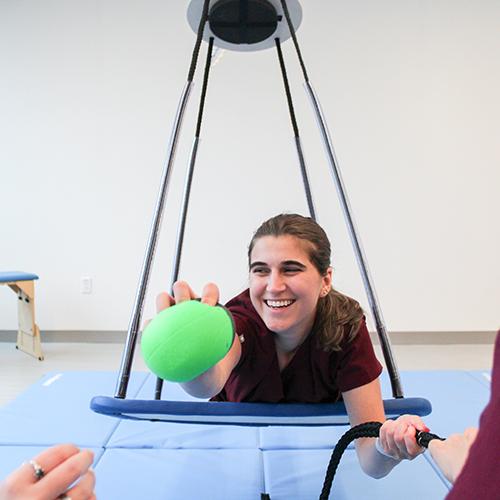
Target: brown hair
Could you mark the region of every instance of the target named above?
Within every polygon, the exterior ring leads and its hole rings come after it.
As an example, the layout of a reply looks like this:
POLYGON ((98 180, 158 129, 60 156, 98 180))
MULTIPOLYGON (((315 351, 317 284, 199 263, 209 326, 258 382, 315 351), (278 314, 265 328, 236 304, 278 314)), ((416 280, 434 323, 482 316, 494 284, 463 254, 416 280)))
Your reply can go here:
MULTIPOLYGON (((347 333, 349 341, 356 335, 363 317, 363 311, 359 303, 353 299, 337 291, 332 288, 326 296, 319 298, 313 330, 317 336, 319 344, 325 351, 340 351, 340 344, 347 333)), ((249 266, 251 253, 257 240, 265 236, 282 236, 286 235, 293 236, 307 243, 306 248, 310 260, 321 275, 325 276, 330 266, 331 248, 329 240, 324 230, 313 219, 296 214, 280 214, 262 223, 253 236, 248 249, 249 266)))

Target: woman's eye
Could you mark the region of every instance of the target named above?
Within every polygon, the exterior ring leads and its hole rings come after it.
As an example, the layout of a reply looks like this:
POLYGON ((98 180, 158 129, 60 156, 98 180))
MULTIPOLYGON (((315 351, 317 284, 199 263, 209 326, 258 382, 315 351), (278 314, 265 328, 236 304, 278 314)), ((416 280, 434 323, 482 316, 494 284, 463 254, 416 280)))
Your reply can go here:
POLYGON ((267 268, 263 268, 257 267, 255 269, 254 267, 252 271, 254 275, 255 274, 259 274, 260 275, 268 273, 268 269, 267 268))

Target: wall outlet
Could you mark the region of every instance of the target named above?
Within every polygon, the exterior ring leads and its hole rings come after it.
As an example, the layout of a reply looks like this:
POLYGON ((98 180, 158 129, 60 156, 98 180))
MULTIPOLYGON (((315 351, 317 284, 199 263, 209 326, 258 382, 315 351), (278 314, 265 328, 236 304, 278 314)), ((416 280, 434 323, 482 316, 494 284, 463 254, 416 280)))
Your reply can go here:
POLYGON ((82 295, 83 294, 91 294, 92 292, 92 278, 90 277, 81 277, 81 281, 80 286, 82 295))

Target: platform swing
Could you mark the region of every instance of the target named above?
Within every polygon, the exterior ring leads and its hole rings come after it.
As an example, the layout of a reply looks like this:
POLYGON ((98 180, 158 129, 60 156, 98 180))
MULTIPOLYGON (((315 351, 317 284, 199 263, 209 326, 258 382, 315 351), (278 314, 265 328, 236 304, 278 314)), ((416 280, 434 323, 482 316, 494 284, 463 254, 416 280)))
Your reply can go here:
MULTIPOLYGON (((195 135, 187 171, 177 236, 171 281, 171 286, 178 278, 190 193, 200 137, 203 112, 214 46, 224 49, 240 51, 261 50, 275 46, 282 75, 294 136, 294 140, 310 216, 315 220, 316 215, 281 47, 281 43, 290 38, 294 44, 304 79, 304 85, 315 115, 325 150, 365 289, 391 383, 393 399, 383 400, 386 418, 396 418, 402 414, 429 415, 432 405, 424 398, 404 398, 399 374, 366 260, 320 103, 309 79, 295 32, 301 23, 302 13, 299 0, 192 0, 188 9, 188 20, 197 34, 186 83, 181 95, 175 119, 144 260, 118 377, 115 397, 97 396, 91 401, 91 408, 98 413, 121 418, 141 420, 224 425, 283 426, 314 426, 349 425, 346 409, 342 402, 319 404, 288 404, 209 402, 186 402, 161 400, 163 379, 158 378, 153 400, 135 400, 126 398, 135 347, 140 329, 143 308, 169 183, 173 167, 176 148, 187 103, 192 87, 202 40, 206 41, 208 46, 195 135)), ((367 434, 360 434, 350 438, 378 435, 379 424, 371 427, 367 434)), ((425 445, 429 435, 420 441, 425 445)))

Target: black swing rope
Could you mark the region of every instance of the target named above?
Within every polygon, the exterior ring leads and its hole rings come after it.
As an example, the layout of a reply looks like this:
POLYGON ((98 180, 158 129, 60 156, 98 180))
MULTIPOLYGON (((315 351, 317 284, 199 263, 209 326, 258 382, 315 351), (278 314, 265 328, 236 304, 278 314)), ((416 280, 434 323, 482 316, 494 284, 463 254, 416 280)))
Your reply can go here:
MULTIPOLYGON (((319 500, 329 500, 333 480, 342 455, 350 443, 356 439, 361 438, 378 438, 382 423, 374 421, 364 423, 353 427, 343 434, 337 443, 333 451, 328 465, 326 474, 319 500)), ((445 439, 433 433, 418 430, 415 437, 418 444, 424 448, 428 448, 430 441, 434 439, 443 440, 445 439)), ((261 500, 271 500, 270 494, 265 493, 261 493, 261 500)))
MULTIPOLYGON (((328 466, 324 482, 320 496, 320 500, 328 500, 334 476, 343 453, 349 444, 356 439, 365 437, 378 438, 382 423, 378 422, 367 422, 353 427, 344 434, 337 443, 332 453, 328 466)), ((421 446, 427 448, 431 440, 435 439, 444 440, 444 439, 435 434, 423 431, 418 431, 416 435, 416 441, 421 446)))
MULTIPOLYGON (((204 108, 208 84, 209 75, 213 52, 214 38, 210 37, 208 46, 202 86, 198 110, 198 114, 195 135, 195 139, 199 141, 200 135, 204 108)), ((194 78, 201 46, 203 34, 208 17, 210 0, 205 0, 198 28, 196 41, 193 50, 187 80, 187 82, 192 82, 194 78)), ((189 194, 191 187, 194 165, 192 165, 188 172, 188 177, 186 181, 186 189, 188 194, 185 198, 182 210, 181 224, 179 229, 178 236, 179 239, 178 246, 181 250, 184 238, 185 222, 189 200, 189 194)), ((178 278, 181 251, 179 250, 177 259, 175 259, 173 272, 172 285, 178 278)), ((157 377, 155 388, 155 399, 160 400, 163 387, 163 380, 157 377)))
POLYGON ((300 167, 310 217, 315 221, 317 220, 312 195, 310 184, 308 176, 301 144, 299 132, 289 84, 286 68, 279 38, 275 38, 275 42, 281 71, 289 110, 290 118, 294 134, 294 136, 300 167))
POLYGON ((206 21, 208 20, 209 12, 209 8, 210 0, 205 0, 204 3, 202 13, 198 27, 197 36, 191 59, 187 80, 190 82, 193 81, 197 63, 197 61, 205 27, 206 21))

